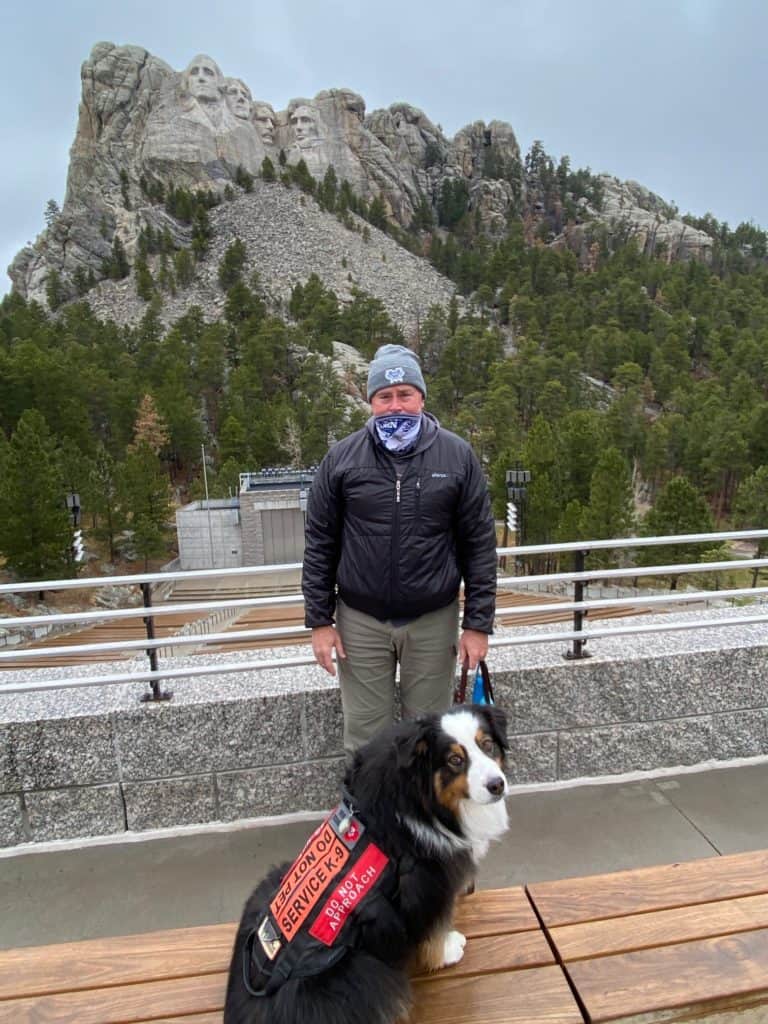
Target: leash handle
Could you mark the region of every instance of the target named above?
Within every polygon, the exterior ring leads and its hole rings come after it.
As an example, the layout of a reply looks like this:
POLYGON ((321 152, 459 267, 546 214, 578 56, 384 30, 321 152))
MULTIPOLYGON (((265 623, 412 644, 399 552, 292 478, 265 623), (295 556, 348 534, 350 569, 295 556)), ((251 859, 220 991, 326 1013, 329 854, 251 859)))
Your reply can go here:
MULTIPOLYGON (((482 700, 477 700, 473 692, 473 702, 478 703, 494 704, 494 696, 487 664, 484 659, 479 659, 476 672, 480 677, 482 685, 482 700)), ((460 680, 454 694, 454 704, 465 704, 469 669, 468 658, 465 658, 462 665, 460 680)))

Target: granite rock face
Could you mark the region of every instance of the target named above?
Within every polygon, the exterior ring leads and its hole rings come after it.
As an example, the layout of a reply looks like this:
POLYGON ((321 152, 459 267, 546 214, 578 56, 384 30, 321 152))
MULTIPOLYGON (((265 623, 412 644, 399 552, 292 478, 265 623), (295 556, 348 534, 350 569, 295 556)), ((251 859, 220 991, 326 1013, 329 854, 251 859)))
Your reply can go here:
MULTIPOLYGON (((257 270, 265 299, 270 307, 286 309, 293 285, 306 280, 313 272, 345 303, 351 302, 356 288, 379 299, 394 322, 409 336, 433 303, 447 305, 455 287, 426 260, 409 252, 386 234, 352 216, 360 230, 349 230, 336 217, 322 211, 312 196, 256 180, 251 194, 244 194, 211 210, 210 220, 213 233, 208 253, 197 265, 191 286, 172 295, 166 293, 159 316, 167 326, 183 315, 191 305, 198 305, 208 321, 223 317, 227 297, 218 283, 218 266, 230 242, 236 235, 246 246, 245 278, 257 270)), ((135 280, 132 275, 120 281, 103 281, 87 293, 88 303, 99 317, 112 319, 121 324, 137 324, 144 315, 148 305, 137 296, 135 280)))
POLYGON ((713 241, 709 235, 686 224, 676 216, 677 211, 654 193, 633 180, 624 182, 604 173, 600 178, 603 189, 603 202, 600 216, 635 237, 641 250, 652 251, 661 244, 665 245, 670 258, 707 258, 711 252, 713 241))
MULTIPOLYGON (((282 112, 254 96, 248 83, 228 76, 208 54, 195 55, 182 71, 176 71, 141 47, 100 42, 81 67, 82 91, 77 131, 71 152, 65 200, 61 212, 36 241, 19 252, 9 269, 15 290, 25 297, 46 303, 46 280, 56 271, 65 297, 75 297, 77 277, 92 274, 100 280, 117 238, 131 263, 141 229, 169 230, 176 244, 188 242, 182 227, 147 197, 147 186, 172 185, 223 193, 241 168, 256 177, 268 156, 276 168, 303 163, 318 181, 333 167, 338 183, 346 179, 356 194, 368 202, 379 196, 391 221, 408 228, 416 212, 428 207, 434 216, 447 183, 463 182, 478 228, 493 237, 504 235, 511 215, 520 213, 525 196, 519 147, 511 126, 501 121, 473 122, 450 139, 420 110, 402 102, 366 115, 364 98, 347 88, 325 89, 312 98, 294 98, 282 112)), ((708 237, 677 221, 662 201, 637 185, 605 177, 606 207, 600 212, 584 209, 585 217, 627 223, 646 240, 663 241, 679 255, 703 255, 710 243, 708 237)))

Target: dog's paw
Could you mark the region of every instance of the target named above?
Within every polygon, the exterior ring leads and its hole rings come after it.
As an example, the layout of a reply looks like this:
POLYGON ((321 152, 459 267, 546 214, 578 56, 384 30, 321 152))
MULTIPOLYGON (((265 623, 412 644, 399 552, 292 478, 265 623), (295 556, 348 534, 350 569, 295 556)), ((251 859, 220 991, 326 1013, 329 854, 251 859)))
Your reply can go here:
POLYGON ((459 962, 463 958, 466 941, 466 937, 460 932, 453 930, 446 935, 444 942, 444 950, 443 954, 444 962, 443 966, 449 966, 459 962))

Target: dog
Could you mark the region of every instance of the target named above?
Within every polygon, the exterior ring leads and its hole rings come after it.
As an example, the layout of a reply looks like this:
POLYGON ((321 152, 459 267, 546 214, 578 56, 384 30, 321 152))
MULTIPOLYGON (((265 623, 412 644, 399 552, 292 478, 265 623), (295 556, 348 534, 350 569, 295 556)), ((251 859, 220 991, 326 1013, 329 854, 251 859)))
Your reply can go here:
POLYGON ((386 728, 356 752, 345 776, 341 803, 310 837, 297 860, 273 869, 248 899, 236 934, 227 987, 224 1024, 390 1024, 407 1018, 411 1004, 409 973, 456 964, 464 955, 465 937, 451 927, 455 901, 473 883, 478 862, 507 828, 505 761, 507 746, 505 714, 491 705, 460 705, 441 715, 427 715, 386 728))

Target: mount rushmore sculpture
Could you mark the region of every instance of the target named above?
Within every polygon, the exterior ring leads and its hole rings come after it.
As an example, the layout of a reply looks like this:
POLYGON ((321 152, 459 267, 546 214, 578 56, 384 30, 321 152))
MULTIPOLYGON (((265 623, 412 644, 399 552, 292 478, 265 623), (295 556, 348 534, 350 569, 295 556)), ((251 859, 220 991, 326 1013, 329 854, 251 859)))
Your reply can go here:
POLYGON ((471 123, 450 140, 418 109, 402 102, 366 115, 364 98, 346 88, 324 90, 312 98, 293 98, 282 112, 253 96, 250 86, 239 78, 226 76, 215 60, 203 53, 192 58, 184 70, 176 71, 141 47, 97 43, 81 68, 82 92, 76 136, 71 151, 65 201, 60 214, 35 243, 22 249, 8 270, 16 290, 24 296, 43 300, 50 270, 56 270, 66 290, 77 275, 98 273, 117 238, 130 259, 141 231, 148 225, 162 229, 163 210, 147 200, 146 182, 223 192, 242 171, 258 176, 268 156, 274 166, 303 164, 318 181, 332 166, 338 182, 347 181, 358 196, 368 201, 379 196, 388 218, 406 228, 425 200, 434 210, 446 181, 463 181, 479 228, 490 235, 502 235, 521 196, 507 174, 486 175, 488 151, 492 149, 494 168, 520 168, 520 150, 511 126, 499 121, 471 123))

